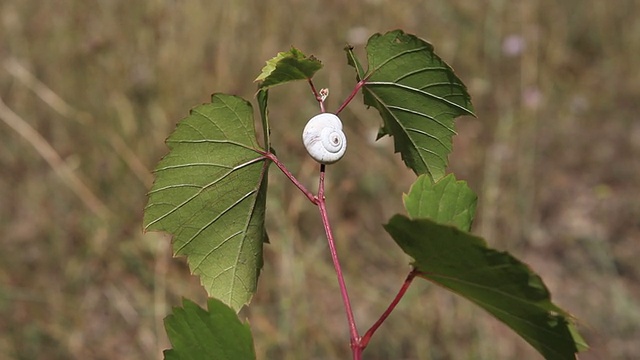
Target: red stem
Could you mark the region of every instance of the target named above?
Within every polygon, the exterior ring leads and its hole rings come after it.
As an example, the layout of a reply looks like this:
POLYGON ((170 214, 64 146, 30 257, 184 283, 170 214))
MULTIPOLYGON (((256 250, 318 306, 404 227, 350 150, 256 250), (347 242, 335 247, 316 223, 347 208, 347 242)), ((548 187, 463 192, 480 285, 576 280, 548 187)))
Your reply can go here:
POLYGON ((341 267, 338 257, 333 236, 326 209, 326 205, 324 191, 325 165, 321 163, 320 172, 320 177, 317 204, 319 208, 323 224, 325 230, 332 259, 336 273, 349 325, 350 333, 350 343, 354 360, 360 360, 363 348, 360 344, 360 337, 356 325, 341 267))
POLYGON ((398 293, 385 311, 366 333, 362 338, 358 332, 350 301, 341 266, 339 260, 331 227, 329 221, 326 207, 325 190, 325 165, 321 163, 320 170, 320 176, 317 196, 315 196, 298 181, 295 177, 273 153, 268 152, 263 154, 265 158, 271 160, 300 191, 314 204, 318 206, 327 239, 330 252, 337 278, 348 322, 350 333, 350 345, 354 360, 361 360, 363 351, 367 346, 372 336, 393 311, 406 292, 413 280, 420 273, 414 268, 408 275, 398 293))
POLYGON ((350 95, 347 97, 343 103, 338 109, 335 114, 338 115, 351 101, 366 82, 368 80, 365 78, 357 83, 350 95))
POLYGON ((314 204, 318 206, 327 238, 331 256, 338 280, 340 290, 348 320, 350 332, 350 343, 354 360, 360 360, 363 348, 360 344, 360 337, 356 325, 343 274, 339 261, 331 228, 328 217, 324 192, 325 165, 321 163, 318 196, 314 196, 310 191, 306 189, 273 153, 268 152, 263 154, 267 159, 271 160, 300 191, 314 204))
MULTIPOLYGON (((348 321, 350 336, 350 345, 354 360, 361 360, 363 351, 376 331, 392 312, 406 292, 412 281, 418 273, 415 269, 410 272, 395 298, 374 325, 365 333, 364 337, 360 337, 357 328, 342 270, 337 253, 336 247, 328 217, 324 191, 325 165, 321 163, 320 170, 320 175, 318 191, 318 195, 314 196, 308 189, 306 189, 273 153, 267 152, 263 156, 272 161, 299 190, 314 204, 318 206, 327 239, 330 252, 337 278, 348 321)), ((366 78, 357 83, 352 92, 338 109, 335 114, 339 114, 353 99, 358 92, 366 83, 366 78)), ((321 112, 326 112, 323 98, 317 91, 311 79, 307 80, 315 97, 319 104, 321 112)))
POLYGON ((312 203, 318 206, 318 198, 315 196, 301 183, 295 177, 276 156, 275 154, 269 152, 264 154, 264 156, 273 162, 284 174, 312 203))
POLYGON ((321 112, 323 113, 326 112, 325 108, 324 101, 321 96, 316 89, 313 82, 311 78, 310 79, 309 77, 308 82, 315 97, 319 104, 321 112))
POLYGON ((419 272, 414 268, 408 275, 398 293, 394 299, 378 320, 372 326, 365 334, 362 338, 360 345, 364 350, 368 344, 368 343, 375 332, 380 326, 387 318, 395 308, 406 292, 415 277, 419 272))

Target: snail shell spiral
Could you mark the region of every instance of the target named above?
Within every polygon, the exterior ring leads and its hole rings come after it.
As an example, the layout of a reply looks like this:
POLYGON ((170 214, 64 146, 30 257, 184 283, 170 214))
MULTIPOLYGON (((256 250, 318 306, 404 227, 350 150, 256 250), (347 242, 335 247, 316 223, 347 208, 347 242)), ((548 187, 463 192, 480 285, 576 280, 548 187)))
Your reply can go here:
POLYGON ((310 119, 304 128, 302 137, 306 150, 313 159, 322 164, 331 164, 336 162, 342 158, 345 153, 347 145, 346 137, 342 130, 342 123, 336 115, 328 113, 321 113, 310 119))

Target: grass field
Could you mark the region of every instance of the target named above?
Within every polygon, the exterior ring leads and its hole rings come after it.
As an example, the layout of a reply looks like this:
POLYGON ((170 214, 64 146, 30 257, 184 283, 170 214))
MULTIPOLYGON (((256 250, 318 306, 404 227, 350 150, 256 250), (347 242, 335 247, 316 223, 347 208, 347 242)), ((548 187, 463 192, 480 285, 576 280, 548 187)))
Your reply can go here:
MULTIPOLYGON (((253 81, 267 59, 293 45, 321 59, 325 66, 315 79, 316 86, 330 88, 329 110, 336 108, 352 89, 355 77, 342 49, 347 42, 361 50, 370 34, 400 28, 429 40, 468 86, 478 117, 459 119, 450 169, 479 193, 479 216, 473 228, 494 247, 511 252, 540 273, 553 294, 553 300, 579 318, 582 332, 592 348, 581 359, 637 359, 640 352, 640 115, 640 3, 631 0, 437 1, 242 0, 234 2, 197 0, 167 1, 3 0, 0 7, 0 358, 12 359, 157 359, 169 345, 161 321, 183 296, 204 303, 206 296, 182 259, 172 259, 168 236, 141 232, 142 210, 153 178, 150 172, 167 149, 163 141, 191 107, 207 101, 212 92, 225 92, 252 99, 257 88, 253 81)), ((317 210, 276 171, 271 173, 267 213, 270 238, 258 292, 245 315, 250 321, 259 359, 348 359, 348 330, 317 210)), ((401 195, 415 179, 386 141, 372 143, 380 123, 377 113, 362 106, 359 99, 342 114, 349 140, 349 153, 328 172, 328 204, 360 331, 364 332, 391 301, 409 269, 409 260, 380 227, 391 215, 402 211, 401 195)), ((364 351, 367 359, 540 359, 535 350, 481 310, 435 286, 418 281, 364 351)), ((316 181, 316 165, 305 154, 299 135, 305 122, 318 108, 305 83, 274 89, 270 101, 274 148, 289 168, 310 188, 316 181)))

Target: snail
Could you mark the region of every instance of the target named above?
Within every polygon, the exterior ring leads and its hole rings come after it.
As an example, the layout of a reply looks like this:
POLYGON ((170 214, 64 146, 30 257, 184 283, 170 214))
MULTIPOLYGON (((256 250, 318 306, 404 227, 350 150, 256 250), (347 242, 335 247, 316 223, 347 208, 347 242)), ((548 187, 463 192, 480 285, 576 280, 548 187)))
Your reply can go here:
POLYGON ((306 150, 313 159, 322 164, 331 164, 336 162, 342 158, 345 153, 347 145, 346 137, 342 130, 342 122, 336 115, 328 113, 321 113, 310 119, 304 128, 302 137, 306 150))

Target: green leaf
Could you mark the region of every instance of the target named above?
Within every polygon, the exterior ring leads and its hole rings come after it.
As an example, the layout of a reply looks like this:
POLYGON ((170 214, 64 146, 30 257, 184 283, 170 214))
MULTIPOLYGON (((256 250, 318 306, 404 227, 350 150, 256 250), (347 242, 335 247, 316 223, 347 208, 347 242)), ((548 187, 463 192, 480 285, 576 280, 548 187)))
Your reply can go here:
POLYGON ((547 359, 575 359, 575 353, 587 347, 577 331, 571 317, 564 311, 551 302, 549 292, 542 279, 526 265, 508 253, 488 248, 484 240, 451 226, 439 224, 429 219, 410 219, 402 215, 395 215, 384 227, 402 249, 414 259, 413 265, 419 272, 420 276, 464 297, 483 308, 511 328, 533 346, 547 359))
POLYGON ((252 338, 249 326, 240 322, 234 310, 218 300, 210 298, 208 302, 208 311, 201 308, 190 300, 184 299, 183 306, 174 308, 173 313, 164 319, 165 327, 173 349, 163 351, 165 360, 196 360, 203 359, 220 360, 255 359, 256 357, 252 338))
POLYGON ((255 81, 261 81, 259 88, 264 89, 290 81, 311 79, 318 70, 322 68, 322 64, 319 60, 312 56, 308 57, 296 48, 292 47, 290 51, 278 53, 275 57, 267 61, 265 66, 255 81))
POLYGON ((375 34, 368 41, 366 48, 368 60, 368 70, 364 75, 350 47, 346 48, 349 65, 355 66, 359 81, 364 81, 363 91, 364 103, 377 109, 382 117, 384 124, 379 131, 378 138, 387 135, 394 136, 395 152, 400 152, 405 164, 417 174, 427 174, 436 181, 444 176, 449 154, 452 148, 452 136, 456 134, 454 128, 454 118, 463 115, 473 115, 473 107, 465 86, 448 65, 435 54, 432 44, 396 29, 383 35, 375 34))
POLYGON ((155 182, 149 194, 149 201, 144 214, 144 229, 168 232, 173 235, 174 255, 185 255, 193 273, 199 275, 202 283, 209 295, 220 299, 237 311, 250 300, 256 289, 258 276, 262 265, 262 247, 266 237, 264 222, 268 164, 256 140, 251 103, 237 97, 221 94, 213 94, 211 103, 195 107, 188 117, 179 122, 176 129, 166 141, 171 151, 157 164, 155 182))
POLYGON ((476 194, 470 189, 464 181, 457 181, 452 173, 435 183, 428 176, 424 175, 419 176, 412 186, 408 194, 404 195, 403 198, 406 210, 411 218, 428 218, 440 223, 453 225, 464 231, 469 231, 475 214, 477 198, 476 194))

